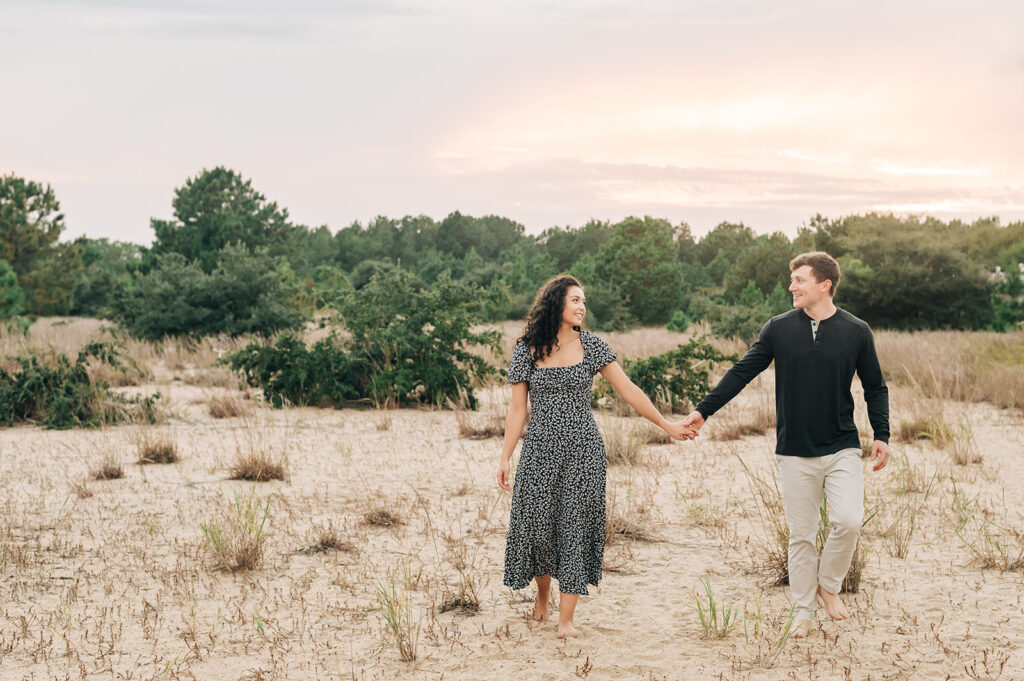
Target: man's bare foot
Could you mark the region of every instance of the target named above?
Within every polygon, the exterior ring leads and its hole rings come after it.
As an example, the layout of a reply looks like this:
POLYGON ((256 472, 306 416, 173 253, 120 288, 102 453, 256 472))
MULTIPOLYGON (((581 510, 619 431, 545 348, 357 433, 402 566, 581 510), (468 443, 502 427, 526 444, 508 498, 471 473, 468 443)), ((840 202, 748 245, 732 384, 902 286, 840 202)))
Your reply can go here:
POLYGON ((542 622, 547 620, 549 614, 548 595, 538 593, 531 617, 534 621, 542 622))
POLYGON ((564 623, 560 622, 557 633, 557 638, 562 639, 569 637, 578 637, 579 633, 572 623, 564 623))
POLYGON ((818 595, 822 601, 828 613, 833 620, 840 621, 850 617, 850 613, 840 599, 838 595, 829 592, 819 585, 818 591, 818 595))
POLYGON ((807 638, 810 632, 811 625, 811 621, 806 619, 795 621, 791 634, 792 638, 800 639, 807 638))

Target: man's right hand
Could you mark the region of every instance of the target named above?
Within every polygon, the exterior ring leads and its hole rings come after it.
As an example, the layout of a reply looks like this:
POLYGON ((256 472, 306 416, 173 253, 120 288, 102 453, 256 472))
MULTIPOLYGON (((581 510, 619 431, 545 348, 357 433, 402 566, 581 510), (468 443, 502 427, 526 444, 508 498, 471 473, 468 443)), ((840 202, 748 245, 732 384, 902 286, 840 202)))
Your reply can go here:
POLYGON ((704 417, 697 411, 693 411, 682 421, 682 425, 692 427, 695 431, 699 431, 702 426, 704 425, 705 421, 704 417))

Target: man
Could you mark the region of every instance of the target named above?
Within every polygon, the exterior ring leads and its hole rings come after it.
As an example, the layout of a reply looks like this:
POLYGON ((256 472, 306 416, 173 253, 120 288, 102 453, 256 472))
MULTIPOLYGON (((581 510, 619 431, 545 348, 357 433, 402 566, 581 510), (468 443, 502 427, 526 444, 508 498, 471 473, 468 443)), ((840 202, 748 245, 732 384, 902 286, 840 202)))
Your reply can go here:
POLYGON ((793 310, 770 319, 751 348, 682 423, 699 428, 774 360, 776 376, 777 440, 776 452, 785 513, 790 536, 788 554, 790 588, 795 606, 793 637, 804 638, 809 632, 818 596, 834 621, 846 619, 850 615, 838 594, 853 557, 863 517, 863 477, 859 436, 855 422, 851 387, 854 371, 860 377, 874 439, 871 452, 872 470, 879 471, 888 461, 889 418, 887 389, 876 354, 870 326, 832 303, 841 276, 838 262, 825 252, 808 252, 790 261, 793 310), (815 544, 823 491, 828 495, 831 530, 818 563, 815 544))

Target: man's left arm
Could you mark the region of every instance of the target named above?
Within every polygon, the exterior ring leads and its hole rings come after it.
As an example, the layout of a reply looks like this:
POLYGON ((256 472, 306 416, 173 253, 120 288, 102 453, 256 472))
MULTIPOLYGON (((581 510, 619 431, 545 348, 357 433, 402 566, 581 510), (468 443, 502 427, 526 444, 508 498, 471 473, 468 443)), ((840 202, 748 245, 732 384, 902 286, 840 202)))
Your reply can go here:
POLYGON ((873 440, 871 458, 875 472, 885 466, 889 457, 888 443, 890 435, 888 389, 879 364, 872 334, 870 329, 865 329, 865 340, 858 358, 857 373, 862 385, 870 423, 873 431, 873 440))

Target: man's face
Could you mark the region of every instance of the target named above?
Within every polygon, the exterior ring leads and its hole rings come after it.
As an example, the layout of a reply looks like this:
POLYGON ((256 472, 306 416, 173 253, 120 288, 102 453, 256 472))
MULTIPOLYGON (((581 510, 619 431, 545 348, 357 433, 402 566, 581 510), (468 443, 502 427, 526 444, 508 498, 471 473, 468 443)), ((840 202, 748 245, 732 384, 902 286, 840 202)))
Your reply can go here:
POLYGON ((830 281, 818 282, 814 277, 812 269, 808 264, 791 271, 791 282, 789 289, 793 296, 793 307, 798 308, 810 308, 823 299, 827 298, 831 283, 830 281))

